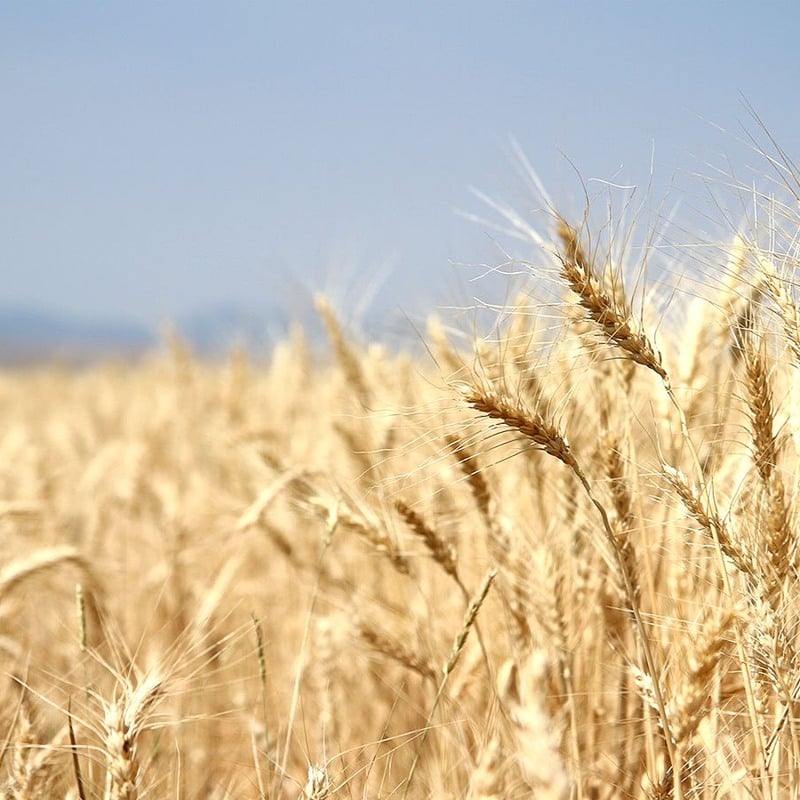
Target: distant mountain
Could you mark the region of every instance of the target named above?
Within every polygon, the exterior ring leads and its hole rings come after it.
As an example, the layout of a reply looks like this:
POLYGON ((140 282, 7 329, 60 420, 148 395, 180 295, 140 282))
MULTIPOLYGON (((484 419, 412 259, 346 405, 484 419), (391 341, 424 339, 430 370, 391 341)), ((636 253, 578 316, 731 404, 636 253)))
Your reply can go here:
MULTIPOLYGON (((161 345, 164 337, 156 325, 151 327, 122 319, 73 317, 44 310, 14 307, 0 307, 0 364, 24 364, 51 361, 67 363, 82 363, 109 357, 135 358, 161 345)), ((288 319, 276 309, 264 312, 220 305, 204 309, 173 321, 171 326, 197 354, 205 356, 225 355, 233 346, 241 346, 251 350, 263 352, 288 329, 288 319)))
MULTIPOLYGON (((163 345, 163 331, 157 326, 151 327, 124 319, 75 317, 45 310, 9 306, 0 308, 0 364, 10 365, 33 364, 52 361, 71 364, 88 362, 108 357, 135 358, 163 345)), ((233 347, 243 347, 255 356, 266 355, 277 341, 286 336, 293 320, 302 325, 311 343, 324 343, 327 338, 320 320, 311 305, 292 316, 277 306, 258 309, 220 303, 174 319, 169 325, 199 356, 218 357, 227 355, 233 347)), ((411 328, 401 316, 373 308, 357 327, 345 318, 344 327, 358 340, 391 340, 400 328, 405 332, 402 338, 407 339, 411 328)))
POLYGON ((247 309, 233 305, 221 304, 207 307, 188 315, 178 318, 173 326, 180 336, 187 341, 194 350, 200 354, 208 356, 223 355, 229 352, 232 347, 242 347, 255 353, 267 351, 275 341, 283 337, 289 328, 290 322, 289 318, 283 310, 277 307, 269 309, 247 309))
POLYGON ((15 364, 50 360, 72 362, 90 360, 108 355, 135 356, 153 347, 158 338, 145 326, 126 321, 105 319, 82 319, 45 311, 26 308, 6 307, 0 309, 0 363, 15 364))

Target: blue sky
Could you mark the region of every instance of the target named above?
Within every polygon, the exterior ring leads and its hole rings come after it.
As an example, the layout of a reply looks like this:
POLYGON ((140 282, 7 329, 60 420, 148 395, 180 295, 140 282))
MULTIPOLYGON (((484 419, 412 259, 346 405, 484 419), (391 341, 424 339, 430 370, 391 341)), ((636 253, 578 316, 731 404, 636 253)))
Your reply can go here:
POLYGON ((497 246, 481 227, 454 214, 456 209, 485 213, 469 186, 504 198, 523 210, 532 202, 510 159, 510 136, 516 137, 553 197, 571 210, 580 209, 580 187, 570 161, 583 176, 646 185, 653 156, 656 202, 669 185, 728 157, 738 169, 759 161, 735 140, 744 127, 757 130, 741 99, 750 101, 787 152, 800 158, 800 69, 796 53, 800 3, 740 2, 453 2, 427 3, 63 2, 7 2, 0 4, 0 264, 0 306, 23 304, 79 316, 105 315, 153 323, 211 305, 301 305, 314 289, 326 290, 346 305, 368 296, 373 283, 382 287, 376 304, 416 312, 473 292, 463 287, 469 275, 449 263, 501 260, 497 246))

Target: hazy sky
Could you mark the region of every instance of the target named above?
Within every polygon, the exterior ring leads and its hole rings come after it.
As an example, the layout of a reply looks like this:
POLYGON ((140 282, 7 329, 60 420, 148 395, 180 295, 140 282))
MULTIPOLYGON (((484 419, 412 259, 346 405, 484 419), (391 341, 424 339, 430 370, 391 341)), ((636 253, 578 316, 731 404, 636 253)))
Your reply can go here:
POLYGON ((800 69, 797 56, 800 3, 740 2, 319 2, 58 2, 5 0, 0 5, 0 261, 0 306, 22 303, 78 315, 101 314, 151 322, 214 304, 267 305, 273 297, 290 304, 319 287, 351 302, 367 293, 370 283, 383 281, 383 303, 416 309, 444 301, 467 276, 448 263, 501 259, 484 230, 454 214, 457 208, 484 213, 469 186, 503 197, 525 210, 525 191, 510 158, 510 136, 517 138, 554 198, 579 209, 580 191, 567 156, 584 177, 646 184, 653 153, 656 195, 678 174, 700 170, 729 152, 735 165, 743 155, 732 134, 756 127, 741 102, 746 97, 790 154, 800 157, 800 69))

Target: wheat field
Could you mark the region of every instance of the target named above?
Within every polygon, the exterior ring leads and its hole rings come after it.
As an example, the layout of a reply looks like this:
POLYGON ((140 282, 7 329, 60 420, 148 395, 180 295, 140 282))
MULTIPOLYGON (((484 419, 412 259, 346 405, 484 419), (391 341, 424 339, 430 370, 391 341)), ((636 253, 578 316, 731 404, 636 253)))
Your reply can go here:
POLYGON ((800 792, 800 613, 797 488, 800 453, 800 322, 793 278, 798 259, 796 209, 770 201, 767 229, 743 231, 707 256, 704 288, 672 293, 668 310, 649 292, 643 262, 617 246, 625 235, 553 213, 541 230, 505 213, 530 242, 529 286, 504 304, 489 330, 429 321, 424 351, 397 352, 350 336, 328 300, 316 303, 330 340, 323 356, 297 331, 260 363, 236 352, 222 365, 196 359, 177 337, 140 363, 30 368, 0 374, 0 527, 2 531, 0 664, 0 781, 6 798, 433 798, 587 800, 614 798, 792 798, 800 792))

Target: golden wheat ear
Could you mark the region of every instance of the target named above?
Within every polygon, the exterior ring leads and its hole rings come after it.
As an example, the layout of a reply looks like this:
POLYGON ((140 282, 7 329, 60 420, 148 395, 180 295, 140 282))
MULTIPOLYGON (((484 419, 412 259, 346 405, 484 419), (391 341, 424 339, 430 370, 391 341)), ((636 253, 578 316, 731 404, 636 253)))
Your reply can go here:
POLYGON ((157 672, 146 675, 137 685, 125 681, 114 698, 105 704, 103 725, 106 762, 106 784, 104 800, 137 800, 140 794, 138 748, 139 736, 146 726, 149 716, 164 692, 164 678, 157 672))
POLYGON ((575 294, 589 321, 595 324, 605 338, 633 361, 653 371, 663 380, 667 380, 667 374, 661 363, 661 357, 646 334, 634 327, 633 314, 627 299, 621 290, 612 294, 605 290, 596 276, 591 260, 580 243, 578 231, 559 216, 557 223, 557 232, 562 244, 561 264, 563 277, 575 294))

